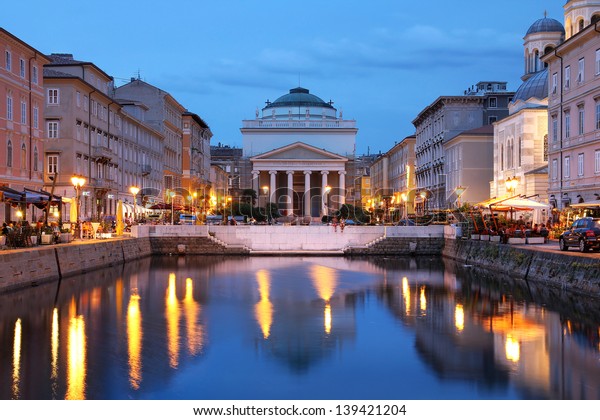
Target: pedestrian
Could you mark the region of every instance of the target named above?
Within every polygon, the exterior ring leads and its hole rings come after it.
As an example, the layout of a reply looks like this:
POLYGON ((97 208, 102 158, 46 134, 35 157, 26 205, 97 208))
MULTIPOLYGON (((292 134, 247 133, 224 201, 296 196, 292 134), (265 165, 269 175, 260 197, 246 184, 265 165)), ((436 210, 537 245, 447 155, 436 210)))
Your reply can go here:
POLYGON ((334 228, 334 232, 337 232, 337 227, 338 221, 337 217, 334 216, 332 220, 332 224, 334 228))
POLYGON ((343 233, 345 225, 345 219, 342 218, 340 222, 340 227, 341 233, 343 233))

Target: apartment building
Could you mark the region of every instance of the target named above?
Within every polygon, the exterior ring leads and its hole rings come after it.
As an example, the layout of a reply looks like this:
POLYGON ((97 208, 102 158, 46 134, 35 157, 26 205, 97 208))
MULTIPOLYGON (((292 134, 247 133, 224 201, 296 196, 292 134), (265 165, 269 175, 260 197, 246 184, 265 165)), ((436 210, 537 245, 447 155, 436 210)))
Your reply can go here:
MULTIPOLYGON (((45 55, 4 29, 0 27, 0 48, 2 55, 0 67, 0 185, 22 193, 25 188, 37 191, 41 190, 43 186, 44 152, 44 129, 43 116, 45 97, 42 74, 43 66, 50 61, 45 55)), ((5 221, 17 220, 16 209, 3 202, 0 206, 0 220, 5 221)), ((34 206, 30 207, 31 214, 21 216, 31 220, 36 216, 34 206)), ((36 214, 42 213, 38 209, 36 214)))
POLYGON ((162 195, 165 202, 170 200, 170 192, 175 192, 175 202, 183 205, 185 198, 181 191, 183 180, 183 115, 187 110, 174 98, 167 92, 137 78, 124 85, 114 89, 113 97, 118 101, 136 101, 145 104, 148 108, 146 114, 147 118, 145 122, 162 134, 164 138, 163 149, 163 177, 164 189, 162 195))
POLYGON ((566 40, 541 58, 548 66, 549 79, 548 132, 549 187, 548 191, 550 204, 559 209, 563 209, 573 203, 581 203, 598 200, 600 195, 600 3, 596 1, 569 1, 564 5, 565 17, 566 40))

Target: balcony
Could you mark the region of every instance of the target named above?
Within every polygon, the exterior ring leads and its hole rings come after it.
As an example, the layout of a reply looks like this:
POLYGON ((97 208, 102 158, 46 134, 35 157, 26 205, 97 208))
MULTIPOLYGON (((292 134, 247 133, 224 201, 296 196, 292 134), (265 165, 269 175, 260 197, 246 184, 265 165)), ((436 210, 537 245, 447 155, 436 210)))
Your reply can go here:
POLYGON ((141 174, 142 176, 146 176, 150 174, 152 172, 152 168, 150 164, 144 164, 142 165, 141 166, 141 174))
POLYGON ((94 154, 94 158, 95 158, 100 161, 106 161, 117 160, 117 155, 112 150, 107 147, 101 146, 97 146, 93 148, 94 154))
POLYGON ((107 179, 106 179, 97 178, 92 180, 92 184, 95 189, 103 189, 108 190, 115 189, 117 188, 117 184, 115 181, 107 179))

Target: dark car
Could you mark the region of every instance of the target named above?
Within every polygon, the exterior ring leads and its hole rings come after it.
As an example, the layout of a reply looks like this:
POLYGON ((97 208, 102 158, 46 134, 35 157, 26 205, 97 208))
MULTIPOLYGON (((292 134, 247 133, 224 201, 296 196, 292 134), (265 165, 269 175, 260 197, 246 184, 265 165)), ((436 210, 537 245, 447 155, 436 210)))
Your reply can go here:
POLYGON ((395 224, 397 226, 414 226, 416 225, 414 221, 411 219, 402 219, 395 224))
POLYGON ((559 238, 559 246, 561 250, 566 251, 569 247, 573 247, 577 246, 581 252, 585 252, 591 249, 600 250, 600 218, 585 217, 575 221, 570 229, 562 233, 559 238))

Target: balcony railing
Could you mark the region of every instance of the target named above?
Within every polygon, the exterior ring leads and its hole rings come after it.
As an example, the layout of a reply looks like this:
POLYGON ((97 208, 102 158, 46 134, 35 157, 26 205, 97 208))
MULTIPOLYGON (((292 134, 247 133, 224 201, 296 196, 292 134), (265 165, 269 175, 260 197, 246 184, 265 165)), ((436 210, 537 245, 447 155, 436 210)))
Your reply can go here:
POLYGON ((308 128, 312 129, 316 128, 320 129, 325 128, 356 128, 356 123, 352 120, 324 120, 324 121, 308 120, 304 121, 294 120, 243 120, 243 128, 265 128, 288 129, 308 128))
POLYGON ((115 189, 117 188, 117 184, 115 181, 107 179, 97 178, 92 180, 92 181, 94 188, 99 189, 115 189))
POLYGON ((115 152, 108 148, 103 146, 97 146, 95 147, 94 148, 94 156, 95 158, 99 158, 107 160, 116 160, 117 156, 115 152))

